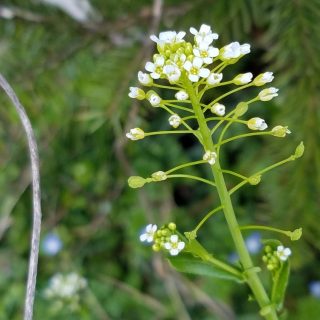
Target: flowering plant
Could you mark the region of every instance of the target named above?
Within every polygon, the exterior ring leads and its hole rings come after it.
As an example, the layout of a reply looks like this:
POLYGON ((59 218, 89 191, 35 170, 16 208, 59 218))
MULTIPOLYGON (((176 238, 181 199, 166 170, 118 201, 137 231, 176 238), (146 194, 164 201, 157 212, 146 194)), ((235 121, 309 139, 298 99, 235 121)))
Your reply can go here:
POLYGON ((245 283, 249 286, 255 299, 260 307, 260 315, 269 320, 278 319, 278 315, 283 309, 283 303, 289 275, 291 250, 287 248, 278 240, 263 240, 264 248, 263 261, 272 281, 271 292, 267 292, 258 274, 262 269, 254 265, 243 238, 242 230, 249 229, 267 230, 285 234, 292 240, 298 240, 303 232, 299 228, 292 232, 265 226, 239 226, 230 197, 245 184, 257 185, 261 180, 262 175, 274 168, 301 157, 304 151, 303 142, 299 144, 293 155, 248 176, 224 168, 220 162, 223 146, 233 141, 247 137, 266 135, 283 138, 292 132, 285 126, 278 125, 269 130, 266 121, 259 117, 244 119, 248 110, 255 101, 269 101, 278 95, 278 88, 270 87, 262 90, 254 98, 240 102, 234 107, 224 105, 223 100, 234 93, 250 87, 260 87, 273 81, 274 77, 272 72, 265 72, 254 77, 251 72, 236 75, 233 79, 224 80, 223 69, 237 62, 250 51, 250 45, 233 42, 219 49, 213 46, 213 41, 218 39, 218 34, 212 32, 211 27, 203 24, 200 29, 190 28, 190 32, 194 38, 193 43, 184 40, 186 33, 170 31, 160 33, 159 37, 152 35, 151 40, 156 42, 158 52, 153 57, 153 61, 147 62, 145 66, 146 72, 139 71, 138 79, 142 86, 175 91, 172 100, 162 99, 157 91, 131 87, 129 97, 141 100, 147 99, 153 107, 161 108, 170 115, 168 121, 173 130, 150 132, 145 132, 140 128, 133 128, 125 135, 132 140, 139 140, 152 135, 171 134, 193 134, 203 147, 203 159, 183 164, 166 171, 158 171, 145 178, 138 176, 133 176, 128 179, 129 186, 133 188, 143 187, 147 183, 158 182, 173 178, 184 178, 197 180, 216 189, 220 200, 220 206, 208 212, 193 230, 183 233, 179 232, 175 223, 171 222, 160 227, 154 224, 149 224, 139 239, 144 242, 151 243, 154 251, 162 251, 166 253, 171 264, 179 271, 203 275, 208 274, 245 283), (219 211, 223 212, 240 261, 239 266, 232 265, 220 260, 213 254, 208 252, 197 240, 197 234, 202 225, 212 216, 219 211), (175 173, 182 169, 202 164, 210 165, 213 181, 198 176, 175 173), (216 87, 236 86, 225 93, 217 97, 208 104, 203 103, 205 94, 216 87), (225 138, 228 130, 233 125, 245 126, 249 132, 225 138), (240 179, 239 183, 229 190, 225 182, 225 175, 232 175, 240 179), (174 130, 181 126, 185 128, 182 130, 174 130))

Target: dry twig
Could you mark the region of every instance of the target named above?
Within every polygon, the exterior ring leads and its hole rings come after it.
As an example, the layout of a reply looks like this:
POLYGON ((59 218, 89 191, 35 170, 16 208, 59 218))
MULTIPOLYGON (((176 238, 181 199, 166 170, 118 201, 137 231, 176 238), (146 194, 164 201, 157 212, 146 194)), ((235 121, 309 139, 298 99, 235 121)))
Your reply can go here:
POLYGON ((33 215, 32 237, 31 242, 31 248, 30 253, 28 274, 24 312, 24 320, 32 320, 33 314, 33 308, 35 292, 38 259, 41 224, 40 180, 39 169, 39 163, 38 150, 33 131, 30 121, 24 109, 12 88, 3 76, 0 73, 0 85, 12 102, 18 114, 27 138, 30 155, 32 178, 33 215))

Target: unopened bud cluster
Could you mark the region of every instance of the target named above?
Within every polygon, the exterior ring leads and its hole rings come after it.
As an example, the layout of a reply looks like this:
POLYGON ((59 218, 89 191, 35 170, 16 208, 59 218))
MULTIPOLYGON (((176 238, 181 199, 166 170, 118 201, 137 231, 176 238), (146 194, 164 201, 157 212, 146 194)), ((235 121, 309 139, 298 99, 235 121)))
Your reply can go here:
POLYGON ((264 254, 262 258, 263 262, 265 263, 268 270, 270 271, 274 271, 278 270, 281 266, 281 262, 282 263, 288 260, 288 259, 291 254, 291 249, 289 248, 285 248, 285 247, 281 245, 277 246, 276 250, 275 250, 269 245, 267 245, 264 249, 264 254))

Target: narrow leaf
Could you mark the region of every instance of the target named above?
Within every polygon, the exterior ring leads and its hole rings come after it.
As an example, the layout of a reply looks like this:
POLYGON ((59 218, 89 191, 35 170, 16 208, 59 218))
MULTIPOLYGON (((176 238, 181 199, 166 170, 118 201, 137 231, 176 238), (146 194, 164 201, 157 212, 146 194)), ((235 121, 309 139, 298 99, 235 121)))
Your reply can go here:
POLYGON ((290 269, 290 265, 288 261, 284 261, 280 269, 275 275, 273 279, 273 283, 271 299, 273 303, 277 305, 277 309, 279 312, 282 308, 289 277, 290 269))
POLYGON ((174 269, 175 268, 178 272, 187 273, 202 276, 213 277, 223 279, 232 280, 238 282, 243 282, 243 279, 225 271, 218 268, 208 263, 194 258, 178 257, 171 258, 167 258, 174 269))

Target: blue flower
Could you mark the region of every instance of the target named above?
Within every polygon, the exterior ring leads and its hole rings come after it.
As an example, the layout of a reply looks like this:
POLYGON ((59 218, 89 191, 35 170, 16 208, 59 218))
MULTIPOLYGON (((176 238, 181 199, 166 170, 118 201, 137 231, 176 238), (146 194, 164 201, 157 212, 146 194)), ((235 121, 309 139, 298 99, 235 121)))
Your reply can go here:
POLYGON ((42 242, 42 247, 43 253, 49 256, 53 256, 57 254, 62 248, 62 242, 59 236, 55 233, 48 233, 44 238, 42 242))
POLYGON ((317 281, 313 281, 309 283, 309 291, 311 295, 317 298, 320 298, 320 282, 319 280, 317 281))
POLYGON ((252 232, 245 240, 245 241, 247 248, 250 253, 254 254, 258 253, 261 249, 262 246, 261 241, 261 234, 258 232, 252 232))

